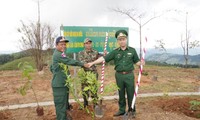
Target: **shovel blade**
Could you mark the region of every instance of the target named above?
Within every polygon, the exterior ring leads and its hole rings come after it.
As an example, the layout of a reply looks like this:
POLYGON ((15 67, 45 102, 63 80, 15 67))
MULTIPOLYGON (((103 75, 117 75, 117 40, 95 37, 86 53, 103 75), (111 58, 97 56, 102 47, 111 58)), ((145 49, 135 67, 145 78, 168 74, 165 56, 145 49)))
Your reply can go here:
POLYGON ((123 116, 122 120, 131 120, 135 118, 135 114, 134 114, 131 112, 126 112, 123 116))
POLYGON ((95 116, 99 118, 102 118, 104 113, 103 112, 102 106, 96 105, 95 108, 95 116))
POLYGON ((126 112, 123 116, 122 120, 128 120, 129 116, 128 117, 128 112, 126 112))
POLYGON ((102 100, 100 100, 100 104, 95 106, 95 116, 99 118, 102 118, 104 114, 104 112, 102 106, 102 100))

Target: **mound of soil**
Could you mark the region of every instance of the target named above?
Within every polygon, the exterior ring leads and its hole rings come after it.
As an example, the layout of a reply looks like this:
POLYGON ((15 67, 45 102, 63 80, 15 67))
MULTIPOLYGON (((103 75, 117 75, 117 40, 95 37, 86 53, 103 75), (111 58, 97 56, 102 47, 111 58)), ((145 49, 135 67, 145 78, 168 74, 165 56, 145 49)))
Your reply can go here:
MULTIPOLYGON (((138 98, 136 104, 137 111, 136 118, 133 120, 195 120, 197 119, 200 112, 199 110, 189 110, 190 106, 189 102, 192 100, 196 100, 200 101, 200 98, 194 97, 156 97, 152 98, 138 98)), ((56 120, 55 106, 47 106, 45 107, 44 108, 44 115, 42 116, 38 116, 36 112, 36 108, 28 108, 12 110, 8 110, 0 111, 0 120, 52 120, 56 120)), ((117 100, 114 100, 110 101, 105 101, 103 102, 104 116, 101 118, 95 118, 95 120, 122 120, 122 116, 120 117, 113 117, 113 115, 117 110, 118 112, 118 102, 117 100)), ((69 114, 73 120, 92 120, 92 114, 88 113, 84 110, 79 110, 79 105, 76 103, 72 103, 73 108, 71 111, 67 112, 68 116, 69 114)), ((89 105, 89 109, 92 113, 93 111, 93 105, 91 104, 89 105)))
POLYGON ((7 111, 1 111, 0 114, 0 120, 9 119, 9 117, 11 114, 11 112, 7 111))
POLYGON ((166 99, 162 98, 162 99, 158 101, 154 101, 153 104, 161 108, 165 111, 174 112, 180 113, 184 113, 186 115, 190 117, 196 118, 200 118, 200 105, 193 106, 198 109, 193 109, 191 108, 192 104, 190 104, 191 101, 195 101, 200 102, 200 98, 195 98, 185 97, 183 98, 178 98, 166 99))

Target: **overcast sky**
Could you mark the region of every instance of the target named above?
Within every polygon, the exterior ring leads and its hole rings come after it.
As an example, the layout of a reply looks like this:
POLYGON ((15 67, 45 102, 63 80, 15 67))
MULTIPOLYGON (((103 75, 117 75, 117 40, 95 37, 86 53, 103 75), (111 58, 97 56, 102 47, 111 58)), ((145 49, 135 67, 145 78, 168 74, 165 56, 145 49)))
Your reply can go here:
MULTIPOLYGON (((186 12, 188 12, 188 28, 191 34, 191 40, 200 40, 200 23, 199 25, 200 17, 200 0, 42 0, 40 4, 41 4, 41 22, 50 24, 57 29, 56 31, 59 35, 59 27, 62 23, 65 26, 106 26, 113 27, 129 27, 129 36, 130 46, 135 47, 139 47, 139 38, 138 25, 132 20, 126 16, 112 11, 108 8, 114 8, 129 9, 134 8, 137 15, 145 12, 145 16, 141 19, 143 23, 155 15, 159 15, 162 14, 162 16, 151 21, 142 28, 143 32, 142 33, 143 38, 146 36, 148 39, 148 43, 147 47, 153 48, 155 44, 155 40, 163 39, 166 48, 170 48, 181 47, 180 42, 181 34, 185 35, 185 24, 186 12), (170 10, 172 12, 165 12, 170 10)), ((4 0, 0 2, 0 17, 1 15, 0 24, 0 52, 5 51, 20 51, 19 47, 19 43, 20 35, 17 31, 17 28, 20 27, 20 20, 23 20, 24 22, 37 21, 37 0, 4 0)))

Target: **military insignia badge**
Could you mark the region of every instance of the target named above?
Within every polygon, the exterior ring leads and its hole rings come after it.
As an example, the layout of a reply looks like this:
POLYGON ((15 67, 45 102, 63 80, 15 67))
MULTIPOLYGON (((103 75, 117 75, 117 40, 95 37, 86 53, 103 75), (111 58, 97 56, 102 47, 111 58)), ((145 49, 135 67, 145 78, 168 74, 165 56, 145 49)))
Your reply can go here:
POLYGON ((132 55, 132 53, 127 53, 127 55, 132 55))

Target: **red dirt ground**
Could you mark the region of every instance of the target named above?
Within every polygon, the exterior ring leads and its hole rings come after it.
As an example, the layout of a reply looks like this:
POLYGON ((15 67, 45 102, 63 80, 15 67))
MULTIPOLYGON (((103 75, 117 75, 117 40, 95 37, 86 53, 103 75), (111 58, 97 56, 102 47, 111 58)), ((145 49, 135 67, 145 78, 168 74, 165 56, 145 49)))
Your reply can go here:
MULTIPOLYGON (((193 100, 197 100, 200 101, 200 98, 196 97, 167 97, 147 98, 138 98, 138 101, 136 105, 137 107, 137 115, 135 119, 136 120, 195 120, 200 114, 200 110, 193 111, 189 109, 190 107, 189 101, 193 100)), ((36 111, 35 113, 35 108, 28 108, 24 109, 12 110, 1 111, 0 114, 0 120, 51 120, 55 120, 56 116, 55 115, 55 111, 54 106, 47 106, 49 107, 44 107, 44 116, 37 116, 36 111)), ((123 118, 121 117, 113 117, 113 115, 118 109, 117 100, 112 100, 114 101, 105 101, 103 102, 104 108, 104 114, 103 118, 94 118, 97 120, 120 120, 123 118)), ((86 113, 86 111, 77 109, 79 108, 78 104, 74 103, 72 104, 73 108, 69 113, 73 119, 74 120, 92 120, 92 118, 90 114, 86 113)), ((92 110, 92 105, 90 105, 88 109, 92 110)))
MULTIPOLYGON (((137 108, 137 115, 135 120, 196 120, 200 114, 200 110, 189 110, 190 106, 189 101, 194 100, 200 101, 199 96, 195 97, 192 96, 188 97, 168 97, 142 98, 137 98, 136 104, 137 108)), ((155 70, 151 68, 145 70, 150 74, 147 76, 142 76, 141 86, 139 93, 162 92, 163 85, 159 90, 149 88, 151 89, 143 89, 143 88, 156 85, 157 84, 166 85, 174 89, 169 91, 177 92, 174 90, 180 90, 175 88, 179 88, 184 90, 188 92, 197 91, 200 87, 200 80, 199 73, 200 75, 200 70, 186 70, 178 68, 172 70, 168 69, 155 70), (158 74, 158 81, 152 81, 151 79, 154 74, 158 74), (179 84, 183 84, 183 86, 178 86, 179 84)), ((35 102, 32 91, 28 91, 27 95, 23 97, 17 92, 17 88, 24 82, 20 80, 20 71, 0 71, 0 106, 10 105, 17 104, 21 104, 35 102)), ((8 110, 0 111, 0 120, 55 120, 55 110, 54 106, 45 106, 44 109, 44 116, 37 116, 35 108, 29 108, 12 110, 8 110)), ((34 75, 33 86, 40 102, 48 101, 52 101, 51 78, 52 77, 48 69, 43 75, 39 75, 36 73, 32 74, 34 75)), ((99 120, 121 120, 121 117, 113 117, 113 115, 118 109, 118 103, 116 99, 112 101, 104 101, 103 104, 106 105, 105 110, 105 116, 99 120)), ((70 113, 73 119, 74 120, 92 120, 91 116, 82 110, 78 110, 78 105, 73 103, 73 109, 70 113)), ((106 68, 108 74, 105 74, 105 85, 115 81, 113 68, 109 67, 110 68, 106 68)), ((136 74, 138 73, 138 70, 135 70, 136 74)))

